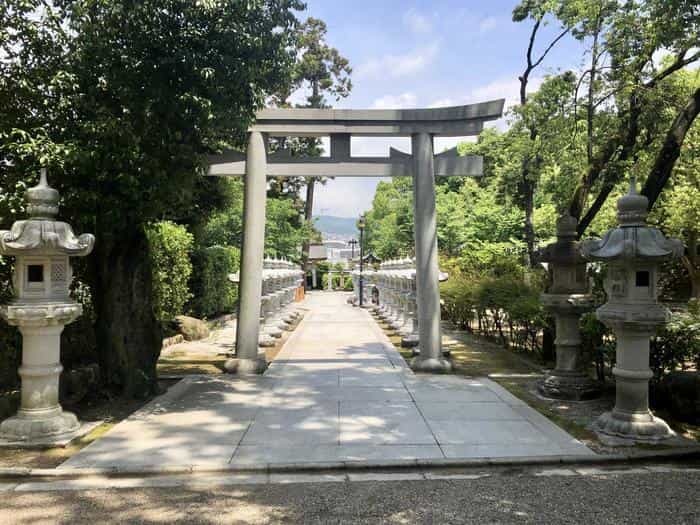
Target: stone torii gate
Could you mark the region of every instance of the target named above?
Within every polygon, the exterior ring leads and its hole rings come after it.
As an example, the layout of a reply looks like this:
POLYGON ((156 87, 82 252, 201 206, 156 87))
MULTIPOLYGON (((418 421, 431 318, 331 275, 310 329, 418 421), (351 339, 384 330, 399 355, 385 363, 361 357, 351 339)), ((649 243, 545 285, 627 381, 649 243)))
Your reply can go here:
POLYGON ((440 305, 435 190, 435 176, 478 176, 482 174, 483 158, 475 156, 459 157, 456 148, 434 155, 433 137, 447 137, 479 135, 485 122, 502 117, 504 99, 475 104, 444 108, 389 110, 281 109, 263 109, 256 114, 256 121, 249 129, 247 153, 228 152, 210 158, 209 176, 243 176, 245 182, 243 236, 241 262, 237 335, 237 374, 261 373, 266 367, 264 356, 259 351, 258 342, 264 243, 267 177, 384 177, 411 176, 413 180, 417 293, 419 328, 419 355, 411 362, 412 369, 424 371, 447 371, 451 364, 442 357, 440 322, 440 305), (330 157, 295 157, 286 149, 272 154, 267 154, 267 138, 271 137, 330 137, 330 157), (352 157, 350 152, 351 136, 411 137, 412 155, 391 148, 389 157, 352 157))

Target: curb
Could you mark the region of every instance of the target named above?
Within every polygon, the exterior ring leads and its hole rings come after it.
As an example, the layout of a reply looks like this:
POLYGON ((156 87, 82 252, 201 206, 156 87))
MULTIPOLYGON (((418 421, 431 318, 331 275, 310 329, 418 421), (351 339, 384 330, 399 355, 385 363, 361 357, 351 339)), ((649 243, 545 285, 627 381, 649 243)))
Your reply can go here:
POLYGON ((493 458, 454 458, 366 461, 309 462, 299 463, 270 463, 255 465, 239 465, 234 464, 216 465, 166 466, 65 468, 41 468, 19 467, 0 468, 0 480, 13 479, 71 479, 95 476, 122 477, 168 475, 200 473, 278 473, 332 471, 365 471, 373 469, 444 468, 502 466, 567 465, 585 464, 594 465, 646 462, 653 459, 663 460, 700 458, 700 449, 674 449, 664 451, 630 454, 587 456, 564 455, 556 456, 536 456, 493 458))

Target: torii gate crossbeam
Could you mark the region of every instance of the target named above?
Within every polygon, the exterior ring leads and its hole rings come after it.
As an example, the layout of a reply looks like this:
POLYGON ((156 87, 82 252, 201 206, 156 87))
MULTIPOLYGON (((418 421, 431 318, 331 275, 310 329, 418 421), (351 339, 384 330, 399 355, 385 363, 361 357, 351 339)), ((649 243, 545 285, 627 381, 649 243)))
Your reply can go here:
POLYGON ((258 111, 254 124, 249 129, 247 153, 228 152, 210 158, 209 176, 243 176, 245 180, 243 237, 241 261, 237 339, 237 374, 261 373, 267 366, 258 346, 259 314, 260 310, 264 248, 266 177, 328 176, 333 177, 382 177, 409 176, 413 178, 417 294, 419 329, 419 354, 410 365, 415 369, 425 371, 446 371, 451 365, 442 357, 440 323, 440 307, 435 186, 435 176, 479 176, 482 169, 482 158, 472 156, 460 157, 454 149, 435 156, 433 148, 433 136, 476 136, 483 128, 483 123, 502 117, 504 99, 456 107, 401 110, 268 109, 258 111), (331 136, 331 157, 312 158, 294 157, 285 150, 267 155, 267 140, 269 136, 277 137, 298 136, 331 136), (388 158, 352 157, 350 153, 351 136, 411 136, 412 155, 393 150, 388 158))

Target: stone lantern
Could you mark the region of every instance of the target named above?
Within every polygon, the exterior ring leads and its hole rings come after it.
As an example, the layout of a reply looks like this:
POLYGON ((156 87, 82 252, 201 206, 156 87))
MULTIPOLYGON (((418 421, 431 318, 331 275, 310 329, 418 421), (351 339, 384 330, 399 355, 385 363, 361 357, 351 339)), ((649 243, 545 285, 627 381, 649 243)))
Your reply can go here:
POLYGON ((580 254, 577 238, 577 219, 568 215, 563 215, 557 222, 557 241, 543 248, 538 254, 538 260, 549 264, 550 281, 545 293, 541 294, 541 301, 545 309, 554 316, 556 329, 556 365, 554 370, 550 371, 538 387, 541 393, 548 397, 571 400, 584 400, 596 397, 600 392, 599 384, 591 378, 587 372, 587 365, 582 354, 579 321, 581 314, 593 307, 586 272, 586 262, 580 254))
POLYGON ((604 285, 609 300, 596 311, 597 318, 614 331, 617 340, 616 366, 613 370, 616 380, 616 400, 614 409, 600 416, 594 424, 594 429, 601 434, 615 436, 637 441, 655 441, 673 436, 673 432, 663 420, 654 416, 649 409, 648 396, 648 383, 652 375, 649 365, 649 340, 658 327, 666 323, 669 317, 668 310, 657 302, 657 288, 659 265, 662 261, 681 256, 684 245, 678 240, 666 238, 659 230, 646 226, 648 199, 637 193, 634 178, 628 194, 619 199, 617 206, 619 227, 608 231, 602 239, 583 241, 581 248, 586 259, 607 263, 608 267, 604 285))
POLYGON ((80 423, 74 414, 63 411, 58 401, 59 379, 62 368, 60 361, 60 337, 65 325, 72 322, 82 314, 82 307, 68 296, 72 273, 69 256, 86 256, 93 250, 94 235, 86 234, 76 237, 68 224, 55 220, 58 210, 59 193, 47 185, 46 172, 43 168, 38 186, 28 189, 26 195, 29 219, 15 222, 10 231, 0 231, 0 255, 16 257, 13 284, 16 297, 11 303, 0 307, 0 315, 11 325, 18 326, 23 338, 22 364, 18 371, 21 378, 21 403, 18 413, 0 424, 0 437, 8 441, 35 442, 51 442, 69 439, 80 429, 80 423))

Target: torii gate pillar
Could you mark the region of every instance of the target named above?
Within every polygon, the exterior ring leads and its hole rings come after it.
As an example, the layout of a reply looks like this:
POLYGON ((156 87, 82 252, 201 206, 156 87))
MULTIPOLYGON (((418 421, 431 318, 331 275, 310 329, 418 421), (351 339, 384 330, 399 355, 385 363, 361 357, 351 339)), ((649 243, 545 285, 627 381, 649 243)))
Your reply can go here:
POLYGON ((246 156, 246 172, 244 178, 244 213, 240 277, 238 319, 236 345, 236 358, 228 360, 225 364, 227 371, 243 375, 262 373, 267 368, 266 360, 259 348, 259 340, 261 292, 266 214, 266 198, 267 184, 266 179, 267 163, 266 138, 260 131, 250 131, 246 156))
POLYGON ((443 357, 442 350, 440 320, 440 302, 435 181, 433 137, 426 132, 412 135, 412 151, 414 164, 413 187, 414 215, 414 235, 416 262, 416 284, 419 327, 419 355, 415 357, 411 363, 413 369, 421 371, 450 371, 451 363, 443 357))

